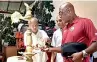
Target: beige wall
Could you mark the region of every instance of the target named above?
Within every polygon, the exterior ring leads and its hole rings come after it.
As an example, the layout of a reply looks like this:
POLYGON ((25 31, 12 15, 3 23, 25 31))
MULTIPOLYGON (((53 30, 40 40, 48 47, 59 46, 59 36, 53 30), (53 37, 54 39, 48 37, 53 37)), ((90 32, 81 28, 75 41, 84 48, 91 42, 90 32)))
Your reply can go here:
MULTIPOLYGON (((74 5, 76 14, 79 16, 88 18, 92 20, 96 28, 97 28, 97 1, 69 1, 74 5)), ((67 1, 65 0, 66 1, 61 0, 63 1, 54 1, 55 8, 56 8, 53 14, 54 17, 53 18, 55 19, 57 12, 58 14, 58 9, 61 4, 67 1), (58 5, 58 3, 59 3, 59 4, 58 5)))

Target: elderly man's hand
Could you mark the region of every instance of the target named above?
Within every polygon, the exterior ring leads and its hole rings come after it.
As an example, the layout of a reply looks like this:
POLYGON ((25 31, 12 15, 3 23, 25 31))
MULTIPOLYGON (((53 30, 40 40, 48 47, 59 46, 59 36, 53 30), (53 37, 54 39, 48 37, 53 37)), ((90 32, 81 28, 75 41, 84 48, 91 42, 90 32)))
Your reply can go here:
POLYGON ((72 60, 75 62, 82 62, 83 58, 83 53, 81 52, 76 53, 72 54, 72 58, 73 56, 72 60))
POLYGON ((46 47, 51 47, 51 40, 48 38, 44 38, 40 40, 44 42, 46 43, 44 43, 46 47))
POLYGON ((41 40, 45 42, 47 42, 51 40, 48 38, 42 38, 41 40))
POLYGON ((45 52, 48 52, 49 48, 42 47, 41 49, 40 47, 41 51, 45 52))

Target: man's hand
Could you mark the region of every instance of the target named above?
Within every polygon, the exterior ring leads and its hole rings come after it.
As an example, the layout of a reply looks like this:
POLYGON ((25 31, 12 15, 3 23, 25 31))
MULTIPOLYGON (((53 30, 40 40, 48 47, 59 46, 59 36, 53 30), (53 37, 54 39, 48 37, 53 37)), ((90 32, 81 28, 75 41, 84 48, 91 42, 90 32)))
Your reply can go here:
POLYGON ((72 60, 75 62, 82 62, 83 58, 83 53, 81 52, 76 53, 72 54, 72 58, 73 56, 72 60))
POLYGON ((47 42, 49 40, 46 38, 42 38, 41 41, 47 42))
POLYGON ((61 53, 62 52, 61 47, 50 47, 52 48, 44 47, 46 48, 41 48, 42 51, 47 52, 54 52, 61 53))
POLYGON ((42 50, 40 51, 47 52, 48 52, 49 48, 43 47, 39 48, 42 50))

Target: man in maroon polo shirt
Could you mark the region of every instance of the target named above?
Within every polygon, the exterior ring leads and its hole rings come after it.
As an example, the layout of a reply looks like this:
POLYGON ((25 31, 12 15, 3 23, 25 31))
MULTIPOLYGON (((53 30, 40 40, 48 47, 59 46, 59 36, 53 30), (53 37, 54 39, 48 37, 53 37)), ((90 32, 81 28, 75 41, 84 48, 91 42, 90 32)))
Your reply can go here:
MULTIPOLYGON (((73 5, 71 3, 67 2, 68 3, 64 3, 64 4, 60 6, 59 11, 59 15, 62 20, 66 25, 63 30, 62 43, 63 44, 65 45, 65 43, 74 42, 80 42, 84 43, 88 46, 90 46, 88 48, 80 52, 72 54, 72 56, 73 58, 68 61, 69 60, 65 59, 65 62, 89 62, 89 57, 87 56, 84 60, 83 57, 84 57, 88 54, 90 54, 97 50, 97 41, 96 43, 97 39, 95 32, 96 34, 96 30, 91 20, 90 19, 78 17, 75 13, 75 11, 73 5)), ((57 52, 62 52, 61 48, 59 47, 55 48, 50 48, 46 49, 46 51, 57 52)))
MULTIPOLYGON (((68 26, 64 27, 63 32, 62 44, 70 42, 80 42, 85 43, 88 47, 92 42, 97 41, 96 34, 95 36, 96 30, 91 20, 86 18, 83 18, 76 16, 74 8, 72 4, 70 3, 66 3, 62 5, 61 5, 59 9, 59 14, 61 18, 64 22, 65 23, 67 23, 67 25, 68 26)), ((89 58, 87 57, 86 59, 82 60, 81 57, 78 56, 81 55, 88 53, 89 54, 87 51, 87 49, 82 52, 76 53, 72 55, 73 57, 73 59, 72 60, 76 62, 89 62, 89 58)), ((90 50, 93 48, 88 48, 90 50)), ((66 62, 69 62, 66 60, 65 58, 66 62)))

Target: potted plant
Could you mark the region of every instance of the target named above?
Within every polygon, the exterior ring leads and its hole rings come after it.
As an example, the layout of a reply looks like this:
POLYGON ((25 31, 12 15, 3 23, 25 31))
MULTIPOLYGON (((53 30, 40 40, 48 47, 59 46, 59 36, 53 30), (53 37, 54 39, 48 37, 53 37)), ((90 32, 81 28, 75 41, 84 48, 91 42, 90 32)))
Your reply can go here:
POLYGON ((15 46, 16 43, 13 30, 14 28, 12 24, 11 25, 11 21, 10 17, 5 17, 5 19, 3 14, 0 14, 1 18, 0 16, 0 39, 3 39, 5 41, 3 42, 8 42, 8 45, 13 46, 15 46))

